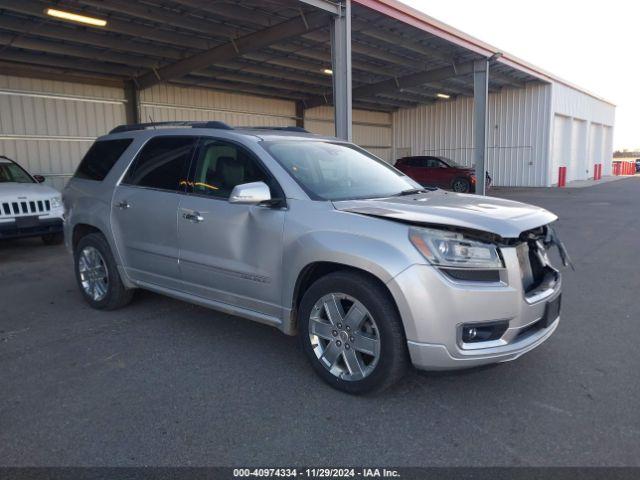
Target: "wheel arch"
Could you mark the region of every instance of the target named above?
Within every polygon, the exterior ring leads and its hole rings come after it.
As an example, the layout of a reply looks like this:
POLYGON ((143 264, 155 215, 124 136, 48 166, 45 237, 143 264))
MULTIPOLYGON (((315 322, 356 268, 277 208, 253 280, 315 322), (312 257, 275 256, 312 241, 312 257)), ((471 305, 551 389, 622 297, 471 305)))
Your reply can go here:
POLYGON ((111 237, 101 228, 91 223, 85 222, 79 222, 72 226, 70 244, 72 255, 75 255, 76 248, 81 239, 90 234, 99 234, 103 236, 106 242, 109 247, 114 258, 123 284, 128 288, 135 288, 136 285, 130 280, 123 266, 119 252, 111 237))
POLYGON ((400 316, 400 311, 396 301, 391 291, 383 280, 378 276, 362 268, 349 264, 327 261, 315 261, 306 265, 299 273, 294 286, 291 302, 291 312, 289 322, 289 327, 286 332, 292 335, 296 334, 298 330, 297 316, 301 300, 304 294, 311 285, 319 279, 331 273, 340 272, 352 272, 367 277, 376 283, 385 291, 397 312, 400 316))
POLYGON ((71 241, 71 245, 74 252, 80 240, 84 237, 90 234, 95 233, 102 234, 104 237, 104 233, 98 228, 93 225, 86 223, 77 223, 73 228, 71 241))

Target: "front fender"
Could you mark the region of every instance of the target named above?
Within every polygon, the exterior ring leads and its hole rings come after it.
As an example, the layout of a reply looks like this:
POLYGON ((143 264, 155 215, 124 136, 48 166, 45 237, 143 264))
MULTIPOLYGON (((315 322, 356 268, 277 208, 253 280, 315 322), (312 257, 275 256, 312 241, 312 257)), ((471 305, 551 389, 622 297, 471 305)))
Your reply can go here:
POLYGON ((409 266, 424 261, 418 252, 412 246, 408 238, 408 226, 404 224, 367 216, 334 210, 314 212, 314 215, 297 216, 295 204, 291 210, 285 226, 285 255, 283 260, 282 303, 285 309, 294 307, 296 285, 299 277, 309 265, 319 262, 325 262, 347 266, 365 271, 373 275, 385 284, 409 266))

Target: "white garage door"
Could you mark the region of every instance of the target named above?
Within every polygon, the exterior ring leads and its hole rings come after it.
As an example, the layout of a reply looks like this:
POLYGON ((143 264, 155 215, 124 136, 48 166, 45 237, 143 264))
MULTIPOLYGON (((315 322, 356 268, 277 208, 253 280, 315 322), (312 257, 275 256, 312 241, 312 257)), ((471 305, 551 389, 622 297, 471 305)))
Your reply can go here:
POLYGON ((587 122, 583 120, 573 119, 571 133, 571 156, 567 171, 567 181, 580 180, 587 179, 589 172, 589 161, 587 151, 587 122))
POLYGON ((589 154, 590 176, 593 176, 593 164, 604 163, 603 153, 604 145, 604 138, 603 140, 604 131, 603 126, 598 124, 591 124, 590 128, 589 143, 589 154))

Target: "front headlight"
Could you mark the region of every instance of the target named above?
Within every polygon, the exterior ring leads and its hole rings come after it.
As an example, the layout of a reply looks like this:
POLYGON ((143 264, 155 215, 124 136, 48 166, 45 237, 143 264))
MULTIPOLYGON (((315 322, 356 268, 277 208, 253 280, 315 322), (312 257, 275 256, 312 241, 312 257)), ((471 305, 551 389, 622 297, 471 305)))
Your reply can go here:
POLYGON ((503 264, 495 245, 485 243, 465 238, 462 234, 440 230, 425 228, 411 228, 409 234, 410 241, 421 254, 433 265, 444 267, 490 269, 502 268, 503 264))
POLYGON ((53 209, 62 207, 62 201, 61 196, 57 196, 52 198, 51 198, 50 202, 52 210, 53 209))

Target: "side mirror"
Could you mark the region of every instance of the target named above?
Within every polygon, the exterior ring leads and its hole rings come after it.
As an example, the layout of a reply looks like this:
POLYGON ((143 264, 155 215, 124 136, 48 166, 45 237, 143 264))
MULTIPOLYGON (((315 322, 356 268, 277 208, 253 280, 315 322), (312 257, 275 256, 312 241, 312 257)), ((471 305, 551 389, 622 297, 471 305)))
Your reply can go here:
POLYGON ((33 177, 38 183, 42 183, 46 180, 44 176, 40 175, 34 175, 33 177))
POLYGON ((263 182, 253 182, 251 183, 241 184, 234 187, 229 198, 229 203, 246 204, 258 204, 270 201, 271 199, 270 188, 263 182))

